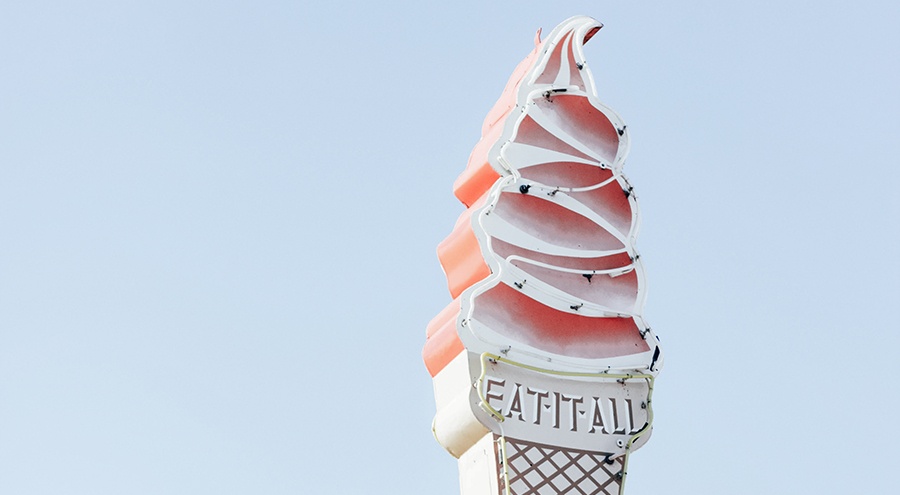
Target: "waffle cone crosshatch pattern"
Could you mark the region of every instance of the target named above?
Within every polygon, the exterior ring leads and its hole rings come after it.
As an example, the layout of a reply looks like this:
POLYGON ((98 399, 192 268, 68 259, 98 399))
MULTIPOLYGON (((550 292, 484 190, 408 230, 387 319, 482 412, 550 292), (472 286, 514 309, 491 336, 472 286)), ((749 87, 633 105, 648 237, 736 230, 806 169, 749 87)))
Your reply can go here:
POLYGON ((437 248, 452 300, 428 325, 423 358, 433 381, 437 411, 433 423, 434 438, 459 461, 461 495, 602 494, 623 493, 630 454, 648 441, 652 428, 652 390, 664 357, 655 334, 642 317, 646 286, 643 263, 636 247, 639 218, 636 190, 622 173, 631 138, 624 120, 600 101, 582 48, 603 26, 592 18, 578 15, 561 23, 542 41, 539 30, 534 48, 514 71, 502 94, 483 122, 482 134, 453 190, 465 208, 448 237, 437 248))
POLYGON ((514 439, 494 436, 497 458, 501 460, 498 483, 500 494, 521 495, 551 495, 568 493, 590 495, 613 495, 619 492, 623 466, 622 457, 612 459, 600 453, 580 450, 562 449, 555 446, 538 444, 514 439))

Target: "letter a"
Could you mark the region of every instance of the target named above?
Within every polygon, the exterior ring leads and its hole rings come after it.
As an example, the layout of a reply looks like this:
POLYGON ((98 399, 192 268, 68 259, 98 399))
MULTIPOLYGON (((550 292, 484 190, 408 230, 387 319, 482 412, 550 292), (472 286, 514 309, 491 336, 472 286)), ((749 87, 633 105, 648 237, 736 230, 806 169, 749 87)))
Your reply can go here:
POLYGON ((506 408, 507 412, 505 416, 510 418, 514 415, 512 414, 517 412, 519 421, 525 421, 522 412, 521 389, 521 384, 515 383, 514 391, 512 393, 509 401, 506 408))
POLYGON ((601 433, 608 434, 603 419, 603 414, 600 403, 600 398, 596 397, 593 397, 592 417, 590 421, 591 427, 588 433, 595 433, 598 426, 600 429, 601 433))

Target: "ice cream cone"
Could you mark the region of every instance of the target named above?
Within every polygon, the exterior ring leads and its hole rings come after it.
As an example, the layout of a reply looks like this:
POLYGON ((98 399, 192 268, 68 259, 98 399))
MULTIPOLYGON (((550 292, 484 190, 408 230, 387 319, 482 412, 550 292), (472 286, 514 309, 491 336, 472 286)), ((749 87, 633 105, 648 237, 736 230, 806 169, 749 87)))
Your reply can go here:
POLYGON ((574 17, 560 24, 517 68, 499 101, 487 116, 480 141, 455 186, 456 195, 468 207, 438 251, 454 301, 430 323, 423 355, 433 379, 437 409, 433 428, 436 439, 459 460, 462 494, 621 493, 629 454, 647 441, 652 423, 651 392, 662 361, 657 339, 641 315, 647 285, 635 242, 639 222, 636 198, 621 170, 630 144, 623 120, 599 101, 581 47, 602 25, 587 17, 574 17))

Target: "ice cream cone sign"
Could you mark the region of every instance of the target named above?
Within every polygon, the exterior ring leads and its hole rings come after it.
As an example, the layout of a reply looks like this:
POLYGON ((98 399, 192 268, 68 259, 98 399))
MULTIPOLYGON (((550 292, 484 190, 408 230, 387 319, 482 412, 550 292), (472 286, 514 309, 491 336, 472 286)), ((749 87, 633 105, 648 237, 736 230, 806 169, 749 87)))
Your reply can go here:
POLYGON ((652 387, 663 360, 657 338, 642 316, 646 288, 643 265, 635 247, 639 218, 635 191, 621 171, 630 146, 628 129, 620 116, 600 102, 582 47, 603 26, 590 17, 576 16, 561 23, 542 42, 537 35, 534 49, 515 69, 500 98, 485 119, 481 136, 453 190, 466 209, 437 251, 453 301, 429 323, 423 357, 433 380, 437 410, 433 423, 434 438, 459 461, 462 495, 511 495, 571 493, 623 493, 629 455, 646 442, 652 429, 652 387))

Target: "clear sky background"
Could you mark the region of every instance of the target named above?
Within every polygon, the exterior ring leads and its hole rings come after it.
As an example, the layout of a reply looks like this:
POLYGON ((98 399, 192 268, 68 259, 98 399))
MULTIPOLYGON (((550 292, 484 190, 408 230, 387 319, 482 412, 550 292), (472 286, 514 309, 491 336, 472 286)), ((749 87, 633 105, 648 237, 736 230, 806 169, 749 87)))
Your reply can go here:
POLYGON ((626 119, 633 147, 625 168, 639 198, 644 222, 638 243, 651 285, 645 314, 665 346, 666 362, 655 392, 656 429, 650 442, 631 458, 627 494, 889 493, 900 452, 897 307, 900 303, 900 3, 864 1, 653 2, 620 0, 533 2, 195 2, 3 2, 0 6, 0 492, 11 494, 458 494, 456 463, 431 437, 432 385, 420 357, 426 323, 450 300, 435 251, 462 209, 450 189, 478 138, 482 121, 516 64, 531 50, 534 32, 577 14, 591 15, 607 25, 585 49, 602 99, 626 119))

